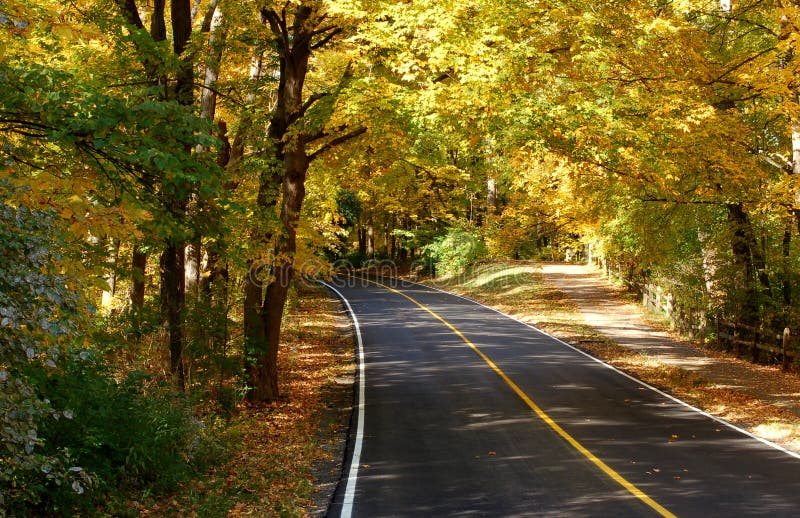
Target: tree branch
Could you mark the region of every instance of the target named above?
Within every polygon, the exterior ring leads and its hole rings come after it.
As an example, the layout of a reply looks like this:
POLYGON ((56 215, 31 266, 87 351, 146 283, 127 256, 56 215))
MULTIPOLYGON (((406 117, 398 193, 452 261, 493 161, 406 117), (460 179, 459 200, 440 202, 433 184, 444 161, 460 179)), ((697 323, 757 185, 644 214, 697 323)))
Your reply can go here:
MULTIPOLYGON (((315 133, 306 136, 306 143, 309 144, 321 139, 331 136, 330 132, 325 131, 325 129, 321 129, 315 133)), ((347 125, 342 125, 333 129, 333 133, 339 133, 344 131, 347 129, 347 125)))
POLYGON ((328 92, 319 92, 310 96, 303 104, 296 113, 292 114, 289 118, 289 124, 291 124, 303 117, 312 106, 318 101, 325 97, 329 96, 331 94, 328 92))
POLYGON ((323 39, 316 43, 311 45, 310 49, 315 50, 319 49, 323 47, 328 43, 337 35, 343 32, 343 29, 338 27, 336 28, 330 28, 326 29, 322 32, 316 31, 312 33, 312 37, 316 35, 320 34, 326 31, 330 30, 332 31, 323 38, 323 39))
POLYGON ((138 13, 138 9, 136 4, 136 0, 115 0, 115 2, 120 9, 127 23, 143 30, 146 29, 138 13))
MULTIPOLYGON (((211 30, 211 26, 213 17, 218 5, 219 0, 211 0, 211 1, 205 14, 201 27, 201 32, 205 33, 209 33, 211 30)), ((193 13, 193 19, 196 15, 196 13, 193 13)))
POLYGON ((195 81, 194 86, 202 90, 207 90, 222 98, 224 98, 233 103, 240 106, 245 106, 246 103, 238 99, 236 99, 228 93, 224 93, 218 89, 214 87, 195 81))
POLYGON ((322 154, 335 147, 366 133, 367 128, 363 127, 360 127, 333 139, 309 155, 308 156, 309 162, 312 162, 322 154))
MULTIPOLYGON (((29 120, 22 118, 10 118, 0 117, 0 124, 17 125, 21 127, 25 127, 33 129, 47 130, 51 130, 56 129, 51 126, 29 120)), ((11 112, 0 112, 9 115, 14 115, 19 116, 20 114, 15 113, 11 112)))
POLYGON ((705 83, 710 85, 720 81, 725 77, 743 66, 755 60, 764 55, 777 50, 774 46, 757 53, 730 67, 717 77, 705 83))
POLYGON ((659 197, 653 197, 645 196, 643 197, 638 197, 639 201, 657 203, 670 203, 678 205, 723 205, 727 202, 719 200, 683 200, 675 198, 659 197))
MULTIPOLYGON (((310 36, 313 37, 317 36, 326 32, 337 29, 337 27, 338 26, 332 25, 322 28, 318 29, 311 32, 310 36)), ((320 17, 319 24, 323 21, 324 17, 320 17)))
POLYGON ((12 153, 4 153, 9 157, 15 162, 23 164, 33 169, 40 171, 45 171, 46 168, 37 165, 29 161, 23 159, 12 153))
POLYGON ((283 41, 283 31, 281 27, 282 23, 279 15, 274 10, 270 9, 262 9, 260 13, 262 20, 266 21, 274 35, 281 38, 283 41))

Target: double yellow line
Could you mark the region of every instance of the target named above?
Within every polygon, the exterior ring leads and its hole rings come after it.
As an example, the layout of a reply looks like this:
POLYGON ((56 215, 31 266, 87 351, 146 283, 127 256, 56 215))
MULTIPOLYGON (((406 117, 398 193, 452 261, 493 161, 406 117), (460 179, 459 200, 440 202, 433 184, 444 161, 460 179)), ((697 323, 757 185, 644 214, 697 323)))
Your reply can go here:
POLYGON ((428 313, 447 327, 467 345, 482 359, 491 367, 540 419, 575 449, 626 490, 651 508, 661 516, 673 518, 677 517, 634 485, 596 456, 566 431, 545 412, 500 368, 459 330, 435 312, 415 299, 400 291, 384 284, 366 279, 371 283, 388 290, 403 297, 428 313))

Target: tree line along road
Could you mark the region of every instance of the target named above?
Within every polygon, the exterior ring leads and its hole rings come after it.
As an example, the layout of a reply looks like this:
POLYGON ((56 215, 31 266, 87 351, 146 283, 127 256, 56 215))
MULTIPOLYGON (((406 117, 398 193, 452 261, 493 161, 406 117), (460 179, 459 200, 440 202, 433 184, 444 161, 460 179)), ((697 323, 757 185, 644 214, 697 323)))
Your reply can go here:
POLYGON ((360 354, 356 405, 343 478, 329 510, 329 516, 760 516, 795 516, 800 508, 800 459, 691 408, 533 328, 472 301, 413 283, 385 278, 372 281, 351 278, 336 280, 331 287, 345 302, 356 325, 360 354))

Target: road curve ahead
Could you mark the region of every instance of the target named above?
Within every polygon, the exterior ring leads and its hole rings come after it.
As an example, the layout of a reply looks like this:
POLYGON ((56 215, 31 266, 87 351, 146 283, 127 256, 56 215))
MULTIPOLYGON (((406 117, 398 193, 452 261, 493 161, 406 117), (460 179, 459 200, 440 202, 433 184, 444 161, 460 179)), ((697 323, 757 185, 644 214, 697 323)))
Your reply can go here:
POLYGON ((387 516, 800 516, 800 460, 675 401, 524 324, 475 303, 419 285, 383 278, 379 283, 358 279, 340 280, 332 285, 347 304, 360 332, 359 393, 343 477, 328 516, 382 517, 387 516))

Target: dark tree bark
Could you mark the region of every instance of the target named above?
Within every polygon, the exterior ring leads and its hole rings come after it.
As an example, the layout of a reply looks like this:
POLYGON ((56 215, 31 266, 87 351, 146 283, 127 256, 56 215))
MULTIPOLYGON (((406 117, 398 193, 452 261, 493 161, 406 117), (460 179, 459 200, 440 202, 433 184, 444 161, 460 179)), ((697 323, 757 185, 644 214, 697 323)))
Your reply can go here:
POLYGON ((770 292, 770 283, 765 268, 765 262, 757 243, 750 218, 741 203, 733 203, 727 205, 728 220, 732 229, 732 240, 731 244, 734 264, 742 275, 744 286, 743 294, 741 321, 744 325, 758 326, 760 315, 760 294, 759 283, 766 292, 770 292))
POLYGON ((161 256, 160 266, 161 288, 161 311, 162 321, 166 327, 168 335, 168 343, 170 354, 170 370, 175 379, 176 385, 181 391, 185 391, 185 371, 183 362, 184 334, 182 314, 185 290, 184 283, 184 249, 181 243, 172 240, 167 246, 161 256))
POLYGON ((792 225, 791 221, 787 221, 783 236, 782 245, 783 264, 782 265, 782 295, 784 308, 783 325, 788 326, 789 324, 788 317, 792 302, 791 269, 791 253, 792 225))
POLYGON ((166 0, 154 0, 154 6, 151 21, 150 32, 154 41, 164 41, 167 37, 167 31, 165 17, 166 0))
POLYGON ((171 0, 170 5, 171 9, 171 21, 173 36, 173 50, 175 55, 181 57, 181 65, 176 76, 176 82, 175 99, 180 103, 188 106, 193 104, 194 80, 194 71, 191 56, 184 53, 190 39, 192 30, 191 4, 190 0, 171 0))
POLYGON ((365 256, 367 252, 367 232, 363 225, 359 222, 357 230, 358 236, 358 248, 360 256, 365 256))
POLYGON ((145 272, 147 261, 147 254, 143 252, 138 244, 134 244, 131 262, 132 268, 132 285, 130 298, 132 308, 135 313, 140 314, 144 306, 145 286, 146 279, 145 272))
POLYGON ((270 193, 279 177, 282 197, 280 215, 281 227, 274 246, 275 261, 266 288, 266 297, 261 300, 262 286, 252 274, 255 270, 251 267, 245 292, 245 313, 255 317, 254 313, 258 307, 258 319, 252 317, 244 324, 250 357, 247 368, 251 389, 248 396, 251 401, 267 401, 276 399, 279 395, 277 361, 283 312, 293 271, 293 257, 296 247, 296 227, 305 194, 304 182, 309 163, 306 153, 306 136, 300 133, 290 142, 284 142, 283 138, 303 104, 303 90, 311 49, 311 33, 315 21, 310 19, 314 13, 310 6, 300 5, 293 9, 293 20, 288 19, 286 12, 264 11, 262 15, 272 29, 279 52, 279 71, 278 100, 271 119, 269 137, 276 145, 275 156, 282 169, 276 176, 261 178, 259 197, 266 206, 273 198, 270 193))
MULTIPOLYGON (((179 389, 185 392, 185 369, 183 361, 184 341, 184 331, 183 312, 185 301, 185 242, 181 239, 169 237, 165 241, 165 247, 161 257, 161 297, 162 319, 168 332, 168 340, 170 355, 170 369, 179 389)), ((173 50, 178 57, 183 54, 191 34, 191 6, 189 0, 170 0, 171 20, 173 36, 173 50)), ((189 60, 184 58, 176 77, 175 99, 181 104, 191 105, 193 101, 193 69, 189 60)), ((174 215, 179 218, 184 218, 188 199, 187 194, 172 194, 166 196, 164 201, 174 215)))

